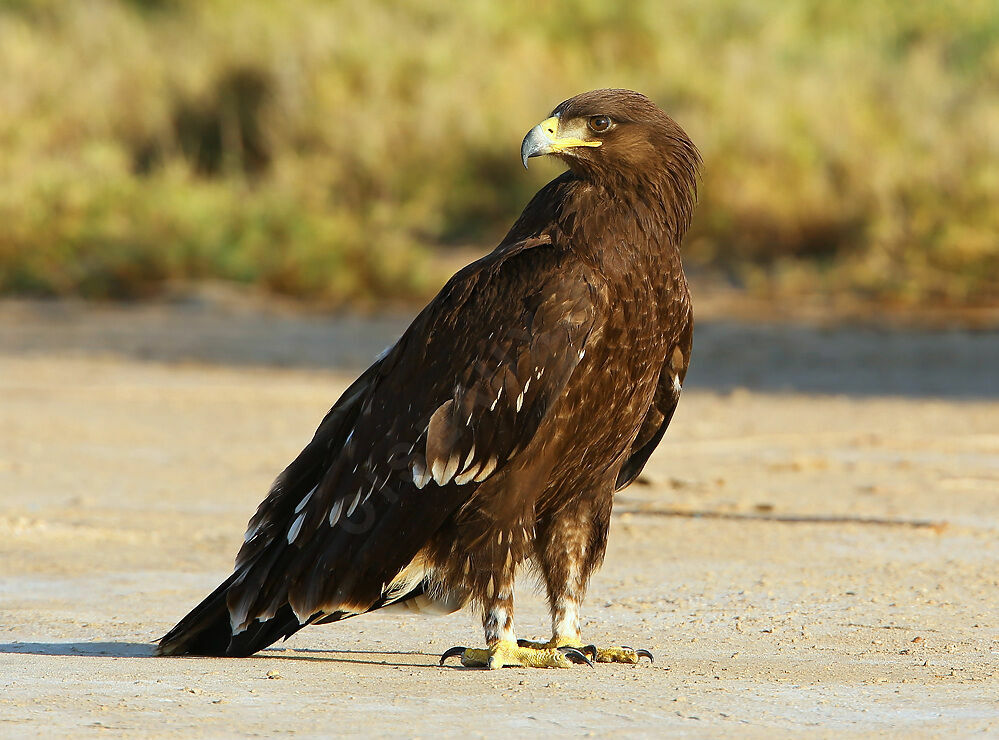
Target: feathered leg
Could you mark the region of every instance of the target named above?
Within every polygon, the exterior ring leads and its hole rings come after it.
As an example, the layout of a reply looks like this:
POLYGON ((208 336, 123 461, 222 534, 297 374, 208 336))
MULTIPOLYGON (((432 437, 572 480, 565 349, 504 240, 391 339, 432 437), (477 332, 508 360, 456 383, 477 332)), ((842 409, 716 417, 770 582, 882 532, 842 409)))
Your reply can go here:
POLYGON ((583 643, 580 632, 579 612, 591 576, 602 562, 605 553, 611 513, 612 495, 605 497, 595 497, 586 505, 576 506, 573 511, 563 510, 556 516, 545 516, 538 520, 535 558, 546 584, 552 621, 552 639, 546 643, 520 642, 523 647, 554 648, 574 647, 588 654, 598 662, 616 662, 636 664, 641 656, 654 659, 648 650, 636 650, 625 646, 600 649, 583 643))
POLYGON ((451 648, 443 654, 440 661, 442 666, 449 657, 460 656, 462 665, 469 667, 485 667, 491 669, 506 667, 567 668, 576 663, 593 663, 581 652, 573 647, 526 646, 518 643, 514 626, 514 604, 513 593, 515 572, 513 566, 509 565, 488 576, 486 584, 477 589, 483 608, 483 624, 486 646, 485 650, 462 647, 451 648))

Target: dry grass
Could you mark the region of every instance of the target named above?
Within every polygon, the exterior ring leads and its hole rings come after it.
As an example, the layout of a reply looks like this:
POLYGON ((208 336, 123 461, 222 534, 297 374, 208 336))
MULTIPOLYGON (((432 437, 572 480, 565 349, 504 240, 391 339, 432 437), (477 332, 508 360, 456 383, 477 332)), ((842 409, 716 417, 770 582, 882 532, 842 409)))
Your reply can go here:
POLYGON ((563 97, 597 86, 626 86, 651 94, 681 122, 701 147, 706 161, 702 203, 687 247, 692 261, 719 267, 757 291, 853 291, 903 303, 929 298, 959 305, 999 301, 999 53, 999 7, 991 0, 960 2, 753 2, 745 0, 610 3, 590 0, 564 5, 529 2, 441 4, 433 0, 383 1, 141 0, 6 0, 0 11, 0 291, 114 297, 147 295, 172 280, 220 277, 332 303, 422 296, 440 279, 428 268, 427 251, 446 244, 494 244, 531 193, 555 172, 549 165, 522 172, 516 153, 522 133, 563 97))

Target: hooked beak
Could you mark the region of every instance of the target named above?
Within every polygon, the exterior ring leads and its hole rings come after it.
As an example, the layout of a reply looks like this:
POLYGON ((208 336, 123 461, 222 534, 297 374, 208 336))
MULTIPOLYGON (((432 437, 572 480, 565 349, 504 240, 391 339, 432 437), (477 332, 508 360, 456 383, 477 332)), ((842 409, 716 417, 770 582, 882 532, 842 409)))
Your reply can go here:
POLYGON ((528 159, 533 157, 559 153, 571 148, 580 146, 593 147, 599 147, 603 142, 586 140, 572 136, 559 137, 558 133, 560 120, 556 115, 547 119, 530 130, 522 142, 521 153, 525 169, 528 165, 528 159))

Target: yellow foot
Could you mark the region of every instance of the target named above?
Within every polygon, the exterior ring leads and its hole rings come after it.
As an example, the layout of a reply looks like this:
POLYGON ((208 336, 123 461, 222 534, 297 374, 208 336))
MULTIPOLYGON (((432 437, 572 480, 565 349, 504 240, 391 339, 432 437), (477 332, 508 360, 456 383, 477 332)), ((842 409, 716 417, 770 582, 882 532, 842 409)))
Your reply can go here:
POLYGON ((439 660, 442 666, 448 658, 460 655, 462 665, 469 667, 484 667, 491 669, 506 667, 557 668, 569 668, 576 664, 586 664, 592 666, 592 661, 582 651, 571 646, 553 647, 526 647, 511 641, 500 641, 491 647, 484 649, 475 649, 463 647, 455 647, 446 651, 439 660))
POLYGON ((518 640, 518 646, 539 650, 550 649, 563 649, 567 647, 571 647, 586 655, 592 660, 603 663, 620 663, 636 665, 641 657, 646 657, 654 663, 654 657, 652 653, 644 648, 636 650, 627 646, 605 648, 601 649, 592 644, 588 645, 569 643, 562 643, 553 639, 543 643, 524 640, 518 640))

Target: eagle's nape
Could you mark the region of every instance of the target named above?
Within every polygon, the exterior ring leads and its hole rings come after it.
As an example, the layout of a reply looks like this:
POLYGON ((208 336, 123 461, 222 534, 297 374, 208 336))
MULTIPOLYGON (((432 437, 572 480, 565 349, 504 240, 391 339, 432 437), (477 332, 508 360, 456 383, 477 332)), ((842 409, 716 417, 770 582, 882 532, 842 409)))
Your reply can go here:
POLYGON ((482 608, 486 647, 447 651, 441 660, 460 654, 465 665, 559 667, 598 662, 636 663, 651 652, 624 647, 597 648, 581 640, 579 611, 590 579, 605 554, 614 492, 634 481, 663 437, 678 402, 692 349, 692 313, 678 251, 695 203, 700 155, 685 133, 649 99, 627 90, 598 90, 567 100, 524 139, 522 157, 554 155, 570 167, 534 197, 496 250, 457 273, 398 340, 348 388, 325 417, 312 441, 280 476, 250 522, 233 574, 159 641, 159 655, 247 656, 306 627, 396 607, 448 614, 473 601, 482 608), (552 621, 552 640, 534 643, 517 639, 512 588, 519 569, 528 564, 546 586, 552 621))

